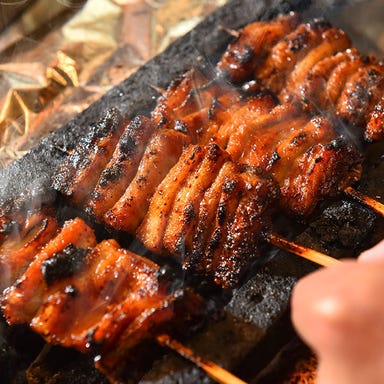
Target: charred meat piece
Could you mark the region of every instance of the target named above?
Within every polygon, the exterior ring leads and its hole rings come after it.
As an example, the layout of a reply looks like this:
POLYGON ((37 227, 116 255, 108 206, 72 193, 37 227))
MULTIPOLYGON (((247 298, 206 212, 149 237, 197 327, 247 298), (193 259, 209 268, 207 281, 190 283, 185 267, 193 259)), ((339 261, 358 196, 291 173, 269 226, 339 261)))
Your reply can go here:
POLYGON ((350 47, 351 43, 350 40, 342 30, 335 28, 331 28, 321 34, 322 39, 321 43, 309 51, 302 60, 298 61, 294 68, 287 77, 285 85, 279 95, 279 99, 283 101, 290 101, 292 94, 295 95, 300 93, 300 88, 307 75, 318 62, 345 50, 350 47))
POLYGON ((358 180, 361 172, 361 157, 356 147, 342 139, 330 121, 323 117, 310 117, 293 104, 285 104, 276 107, 269 113, 260 114, 258 118, 238 126, 238 130, 230 134, 226 149, 234 161, 254 167, 258 167, 267 172, 278 182, 282 194, 281 207, 294 216, 308 216, 322 199, 335 195, 341 187, 358 180), (307 183, 313 178, 312 182, 316 184, 315 189, 290 187, 294 182, 298 167, 302 175, 306 177, 307 183), (326 154, 313 157, 319 144, 324 147, 326 154), (323 174, 313 170, 324 167, 323 174), (336 139, 338 145, 334 145, 336 139), (314 162, 307 160, 311 158, 314 162))
POLYGON ((256 68, 255 73, 255 77, 261 79, 264 84, 273 92, 277 94, 284 88, 287 79, 289 75, 300 61, 304 59, 307 54, 318 46, 322 41, 322 34, 331 28, 330 24, 322 20, 318 19, 299 25, 295 30, 284 37, 271 48, 265 61, 259 64, 256 68))
POLYGON ((104 240, 97 244, 92 230, 82 219, 76 218, 67 222, 55 238, 47 243, 31 262, 25 272, 15 285, 5 290, 2 300, 2 307, 7 321, 11 324, 27 323, 50 344, 73 348, 83 352, 98 354, 97 367, 103 371, 112 382, 119 382, 119 375, 123 373, 128 364, 138 362, 134 350, 142 343, 162 332, 182 333, 191 325, 201 320, 204 312, 204 301, 198 294, 187 288, 176 288, 176 282, 167 280, 160 267, 150 260, 120 247, 116 240, 104 240))
POLYGON ((279 190, 273 181, 260 175, 252 168, 243 169, 242 167, 227 160, 209 188, 204 195, 197 214, 196 227, 193 234, 193 241, 190 247, 186 243, 184 268, 206 276, 224 288, 230 288, 239 284, 240 280, 253 261, 260 255, 265 244, 263 238, 265 233, 270 230, 273 205, 279 196, 279 190))
POLYGON ((329 144, 318 144, 314 145, 300 157, 296 161, 292 168, 289 176, 281 187, 282 200, 281 202, 282 206, 286 207, 295 215, 305 216, 311 213, 319 200, 334 196, 341 190, 359 180, 362 169, 360 155, 355 148, 346 143, 342 138, 332 140, 329 144))
POLYGON ((89 348, 90 344, 100 346, 106 343, 114 343, 127 324, 139 315, 146 308, 151 308, 153 304, 165 295, 165 287, 160 287, 156 277, 159 267, 149 260, 140 257, 120 248, 119 244, 114 240, 104 240, 93 248, 87 255, 84 268, 69 278, 65 279, 65 283, 50 289, 31 322, 32 328, 45 337, 48 342, 78 349, 84 352, 89 348))
POLYGON ((216 132, 219 126, 225 122, 231 115, 235 111, 240 108, 243 104, 247 102, 237 90, 230 92, 219 98, 212 98, 210 106, 201 109, 186 116, 175 122, 175 128, 184 132, 191 137, 192 143, 207 144, 212 137, 216 132))
POLYGON ((156 300, 152 299, 152 303, 143 308, 142 312, 129 323, 119 336, 115 343, 106 343, 101 352, 96 359, 96 367, 104 373, 112 383, 128 382, 133 368, 137 366, 139 359, 143 357, 148 359, 148 350, 140 351, 140 346, 146 341, 153 340, 155 336, 165 332, 172 335, 184 335, 189 330, 191 326, 196 326, 200 322, 204 315, 204 302, 200 296, 190 289, 186 288, 184 289, 178 289, 172 293, 160 297, 156 300))
POLYGON ((205 252, 208 242, 212 235, 215 222, 222 215, 218 214, 220 205, 220 212, 223 212, 223 194, 229 194, 233 182, 229 179, 240 172, 240 166, 232 161, 226 161, 221 168, 211 185, 204 194, 199 206, 196 228, 193 234, 192 243, 188 244, 191 250, 185 255, 184 266, 187 270, 193 270, 204 276, 205 275, 209 276, 208 270, 210 272, 212 261, 212 253, 205 252))
POLYGON ((182 152, 184 147, 189 141, 189 137, 180 132, 166 129, 156 132, 150 140, 142 158, 135 176, 121 197, 105 215, 105 222, 112 227, 119 230, 123 230, 133 234, 145 215, 147 211, 151 198, 159 184, 160 184, 171 168, 178 160, 182 152))
MULTIPOLYGON (((257 258, 261 256, 263 251, 267 245, 264 238, 265 234, 271 231, 272 221, 273 206, 279 193, 273 181, 261 176, 253 168, 249 168, 240 174, 240 182, 239 187, 241 191, 238 204, 232 220, 227 220, 227 235, 224 244, 223 250, 217 259, 213 261, 215 282, 225 288, 233 287, 239 284, 240 280, 249 269, 252 262, 257 258)), ((219 211, 220 216, 227 213, 219 211)))
POLYGON ((186 249, 191 249, 192 239, 198 213, 200 202, 205 192, 215 178, 222 166, 224 162, 229 160, 229 155, 215 144, 211 144, 205 148, 205 155, 197 168, 189 174, 187 179, 178 192, 173 204, 172 210, 169 215, 163 238, 163 243, 165 248, 174 255, 179 256, 183 261, 186 249))
POLYGON ((250 97, 245 104, 233 112, 226 121, 223 122, 218 128, 212 140, 220 146, 225 149, 228 147, 228 143, 232 135, 236 135, 240 147, 248 142, 248 132, 254 121, 258 121, 261 116, 269 113, 276 104, 272 98, 268 96, 264 96, 260 97, 250 97))
POLYGON ((177 162, 171 169, 155 191, 151 199, 148 210, 145 214, 144 218, 137 231, 137 235, 147 248, 155 252, 161 253, 164 251, 163 244, 163 237, 169 217, 172 211, 172 208, 178 192, 187 181, 190 174, 198 168, 205 153, 201 146, 195 146, 191 145, 186 148, 177 162))
MULTIPOLYGON (((233 115, 231 119, 221 126, 216 137, 218 141, 230 154, 235 162, 245 155, 243 154, 248 152, 247 148, 254 146, 253 141, 258 140, 258 136, 266 132, 271 132, 270 128, 281 124, 286 127, 290 124, 286 122, 297 118, 302 119, 302 111, 296 104, 279 105, 274 108, 258 108, 251 111, 244 108, 233 115)), ((260 156, 265 156, 263 148, 256 148, 260 156)), ((274 137, 270 136, 269 144, 274 141, 274 137)), ((274 129, 275 133, 278 132, 278 129, 274 129)))
MULTIPOLYGON (((336 106, 336 112, 339 118, 355 126, 364 128, 370 120, 372 114, 376 113, 375 117, 376 121, 383 120, 384 114, 380 106, 380 102, 382 106, 384 94, 384 63, 372 63, 358 69, 354 75, 349 80, 346 84, 336 106)), ((384 131, 380 130, 380 125, 371 125, 369 130, 364 132, 364 136, 367 141, 373 141, 374 138, 382 139, 384 131), (376 133, 373 131, 374 127, 379 130, 376 133)))
POLYGON ((91 126, 89 131, 80 141, 77 147, 73 150, 54 174, 52 183, 54 188, 66 196, 73 204, 78 206, 82 204, 94 188, 99 178, 101 173, 106 166, 114 151, 119 138, 128 122, 127 122, 115 108, 107 111, 103 117, 96 123, 91 126))
POLYGON ((4 315, 8 322, 12 324, 29 323, 42 303, 52 287, 61 284, 63 279, 72 273, 73 268, 81 268, 83 255, 89 248, 96 245, 96 239, 92 229, 82 220, 77 218, 67 222, 58 234, 43 247, 30 264, 22 276, 16 281, 14 285, 4 290, 1 302, 4 315), (66 265, 65 269, 62 265, 66 265))
POLYGON ((85 205, 85 210, 98 221, 102 221, 104 215, 118 200, 123 194, 136 173, 149 139, 154 130, 152 122, 146 116, 137 116, 126 127, 120 138, 115 150, 110 161, 102 172, 94 190, 85 205))
POLYGON ((58 228, 58 224, 53 217, 45 216, 39 213, 35 213, 33 219, 26 220, 24 228, 17 226, 16 230, 9 233, 0 247, 0 291, 14 284, 17 278, 21 276, 32 261, 36 255, 47 242, 56 235, 58 228))
POLYGON ((210 106, 214 98, 218 98, 228 93, 233 93, 233 88, 224 82, 210 79, 200 71, 196 69, 192 69, 184 74, 178 79, 171 84, 158 100, 155 108, 151 113, 151 118, 156 128, 177 128, 176 122, 188 115, 210 106))
POLYGON ((261 60, 263 60, 271 47, 287 34, 293 30, 298 25, 299 21, 298 14, 292 14, 280 16, 276 20, 256 22, 248 25, 239 31, 239 35, 234 41, 230 43, 217 65, 218 78, 222 77, 229 80, 234 83, 242 82, 251 77, 252 73, 261 60))
POLYGON ((304 80, 300 89, 300 96, 305 104, 315 111, 325 112, 330 109, 334 108, 346 83, 351 75, 360 67, 364 65, 364 59, 356 49, 347 49, 347 50, 319 61, 310 71, 304 80))
POLYGON ((258 254, 260 238, 263 230, 270 226, 270 213, 266 213, 278 194, 278 190, 272 181, 261 177, 251 170, 244 171, 233 164, 228 154, 215 144, 205 146, 191 146, 187 148, 180 160, 170 172, 155 194, 144 220, 138 231, 138 236, 149 250, 157 252, 165 250, 185 261, 185 268, 200 270, 199 265, 205 264, 204 274, 215 277, 217 283, 225 287, 231 287, 237 284, 253 256, 258 254), (249 253, 253 246, 254 251, 245 258, 240 257, 241 247, 249 253), (245 210, 247 203, 252 212, 245 210), (197 253, 196 243, 201 252, 197 253), (231 272, 229 266, 233 267, 231 272))

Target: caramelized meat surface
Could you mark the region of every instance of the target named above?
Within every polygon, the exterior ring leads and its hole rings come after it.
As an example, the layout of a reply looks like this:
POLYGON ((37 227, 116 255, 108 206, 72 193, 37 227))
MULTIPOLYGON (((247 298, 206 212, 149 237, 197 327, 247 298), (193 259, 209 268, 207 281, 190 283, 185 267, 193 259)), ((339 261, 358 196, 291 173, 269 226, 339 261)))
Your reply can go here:
POLYGON ((163 244, 163 237, 172 208, 178 192, 182 186, 186 183, 188 178, 198 167, 204 155, 204 152, 201 146, 188 146, 183 152, 177 163, 172 167, 166 176, 156 189, 151 199, 149 207, 140 226, 137 231, 137 235, 146 247, 154 252, 162 253, 164 251, 163 244))
POLYGON ((74 255, 75 259, 77 253, 81 256, 78 260, 74 260, 73 265, 70 261, 67 270, 71 274, 71 266, 77 268, 78 264, 81 268, 82 250, 86 252, 88 248, 96 245, 96 239, 92 230, 83 220, 77 218, 67 222, 58 234, 44 246, 29 265, 27 269, 15 283, 4 291, 1 302, 4 315, 8 322, 12 324, 29 323, 49 292, 53 285, 61 285, 61 279, 60 271, 63 270, 64 275, 68 274, 62 266, 61 260, 66 259, 66 255, 74 255), (47 260, 53 260, 58 262, 52 263, 47 260))
POLYGON ((255 69, 254 76, 261 79, 264 84, 273 92, 278 94, 284 87, 288 77, 298 63, 305 58, 308 53, 322 42, 322 34, 331 28, 330 24, 320 20, 314 20, 307 23, 301 24, 293 31, 282 38, 270 49, 264 62, 260 63, 255 69))
POLYGON ((138 361, 134 351, 145 341, 154 338, 157 334, 165 332, 184 332, 188 326, 200 320, 204 310, 204 302, 200 296, 187 288, 170 289, 176 284, 163 277, 160 267, 150 260, 121 247, 114 239, 104 240, 97 244, 92 230, 82 219, 76 218, 67 222, 54 239, 50 240, 35 257, 17 283, 5 290, 2 299, 3 312, 10 324, 27 323, 49 343, 99 355, 97 359, 97 367, 104 372, 111 382, 120 382, 122 375, 127 373, 128 362, 134 364, 138 361))
POLYGON ((143 219, 147 211, 151 199, 157 188, 172 167, 178 160, 182 152, 184 147, 189 140, 188 136, 180 132, 166 129, 158 131, 151 139, 140 162, 137 172, 135 176, 121 197, 105 215, 105 222, 112 227, 116 229, 134 233, 136 229, 143 219))
POLYGON ((111 159, 102 172, 95 188, 88 199, 85 205, 85 210, 98 221, 102 221, 104 215, 118 200, 121 197, 136 173, 149 139, 154 130, 152 122, 144 116, 137 116, 126 127, 119 140, 111 159))
POLYGON ((46 338, 51 343, 74 347, 85 352, 89 348, 89 344, 100 345, 107 343, 114 343, 117 337, 132 319, 136 318, 146 308, 151 308, 153 304, 165 295, 164 288, 160 288, 156 277, 159 267, 147 259, 132 254, 128 251, 121 248, 115 240, 105 240, 98 244, 87 254, 85 267, 73 277, 67 278, 64 284, 51 289, 31 321, 32 328, 46 338))
POLYGON ((279 16, 276 20, 257 22, 251 24, 245 27, 240 31, 238 36, 227 48, 217 65, 217 70, 219 77, 224 77, 234 83, 238 83, 244 81, 250 77, 255 67, 259 64, 260 58, 264 58, 270 48, 296 27, 299 21, 297 14, 279 16))
POLYGON ((155 194, 144 220, 138 231, 137 235, 148 249, 155 252, 168 252, 179 257, 183 262, 186 269, 201 271, 224 287, 231 287, 237 284, 243 275, 251 260, 259 254, 264 230, 271 226, 271 206, 278 194, 278 190, 272 181, 259 176, 251 169, 245 171, 234 164, 228 154, 215 144, 205 146, 192 146, 188 147, 155 194))
MULTIPOLYGON (((86 211, 98 221, 136 236, 152 252, 176 256, 186 268, 205 274, 223 286, 235 285, 247 263, 241 264, 242 246, 250 254, 252 246, 260 248, 260 235, 268 226, 270 203, 264 192, 270 188, 271 200, 294 217, 305 217, 311 214, 322 200, 334 196, 346 186, 360 178, 362 158, 356 146, 357 136, 371 141, 383 138, 383 63, 360 54, 343 31, 320 19, 301 23, 297 14, 288 14, 269 21, 256 22, 243 28, 229 45, 219 60, 212 79, 206 70, 191 69, 162 92, 149 118, 137 117, 125 130, 114 152, 94 157, 83 169, 92 169, 98 178, 79 185, 94 191, 84 206, 86 211), (263 212, 265 221, 256 213, 255 223, 248 221, 246 203, 256 212, 263 212), (126 149, 128 140, 132 145, 132 151, 126 149), (256 190, 251 197, 247 188, 256 190), (252 238, 247 231, 258 232, 252 238), (254 168, 264 175, 255 175, 254 168)), ((81 168, 72 174, 88 174, 81 168)))
POLYGON ((115 147, 127 123, 127 122, 116 109, 110 109, 100 121, 90 127, 90 131, 80 141, 78 145, 69 155, 55 173, 53 177, 53 187, 59 191, 69 199, 71 203, 78 206, 82 204, 94 188, 98 180, 101 173, 109 161, 115 149, 115 147))
POLYGON ((45 217, 44 215, 34 214, 39 217, 30 218, 26 222, 24 228, 18 227, 6 236, 0 247, 0 291, 14 284, 17 279, 24 272, 35 256, 47 242, 55 236, 58 229, 58 225, 55 219, 51 217, 45 217))

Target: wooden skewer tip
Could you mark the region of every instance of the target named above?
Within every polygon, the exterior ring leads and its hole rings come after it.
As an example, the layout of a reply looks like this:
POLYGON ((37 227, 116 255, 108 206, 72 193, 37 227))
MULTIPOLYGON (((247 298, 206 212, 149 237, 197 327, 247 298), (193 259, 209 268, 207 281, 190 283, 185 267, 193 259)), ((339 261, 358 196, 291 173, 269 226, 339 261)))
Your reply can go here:
POLYGON ((237 38, 242 34, 239 31, 232 29, 229 28, 221 25, 220 28, 221 29, 231 36, 235 38, 237 38))
POLYGON ((316 263, 317 264, 326 267, 336 264, 341 263, 341 261, 337 259, 312 249, 295 243, 279 235, 272 233, 268 239, 269 243, 275 246, 288 252, 296 255, 316 263))
POLYGON ((164 95, 166 92, 167 91, 163 88, 157 86, 153 84, 149 84, 149 86, 161 95, 164 95))
POLYGON ((157 340, 160 345, 165 346, 173 350, 183 357, 192 362, 205 371, 210 377, 216 381, 221 384, 247 384, 244 381, 233 375, 233 374, 209 360, 204 359, 197 355, 189 348, 177 341, 173 339, 167 334, 162 334, 157 336, 157 340))
POLYGON ((383 204, 372 198, 367 196, 351 187, 344 188, 344 192, 348 195, 357 200, 361 203, 370 208, 380 215, 384 216, 384 204, 383 204))

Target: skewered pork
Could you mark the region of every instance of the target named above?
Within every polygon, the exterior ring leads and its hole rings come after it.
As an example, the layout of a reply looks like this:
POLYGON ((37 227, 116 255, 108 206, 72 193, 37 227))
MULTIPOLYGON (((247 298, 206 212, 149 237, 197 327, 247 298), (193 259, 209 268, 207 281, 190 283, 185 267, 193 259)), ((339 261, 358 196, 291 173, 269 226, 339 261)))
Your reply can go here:
POLYGON ((34 258, 23 275, 17 281, 13 286, 9 287, 3 292, 2 307, 4 315, 9 322, 13 324, 24 323, 29 323, 43 301, 49 287, 63 274, 71 273, 71 266, 76 266, 81 264, 81 260, 89 247, 96 246, 96 238, 91 229, 80 219, 75 219, 66 224, 56 236, 46 244, 34 258), (69 264, 68 268, 61 268, 60 260, 72 259, 73 257, 74 262, 69 264), (48 260, 57 260, 58 269, 57 267, 48 260))
MULTIPOLYGON (((282 103, 291 102, 296 99, 316 112, 324 113, 340 118, 343 122, 356 127, 362 131, 364 139, 368 141, 381 140, 384 136, 383 124, 384 114, 383 107, 384 77, 384 64, 372 57, 365 57, 352 48, 350 40, 342 30, 333 27, 321 20, 316 20, 294 26, 292 30, 282 35, 270 45, 266 44, 249 50, 252 60, 242 60, 244 48, 244 42, 248 38, 250 25, 239 32, 238 36, 230 45, 217 65, 217 76, 221 77, 222 72, 230 74, 229 78, 234 84, 250 77, 253 70, 253 76, 258 79, 268 88, 277 95, 282 103)), ((273 22, 261 28, 269 28, 270 32, 274 31, 273 22)))
POLYGON ((97 220, 101 220, 106 211, 112 207, 121 196, 135 175, 138 166, 148 142, 149 138, 153 132, 153 125, 151 121, 144 116, 136 116, 125 128, 121 136, 111 159, 102 172, 95 188, 85 204, 89 214, 94 216, 97 220))
POLYGON ((0 291, 1 291, 13 284, 16 280, 25 270, 39 251, 49 240, 55 236, 58 228, 58 224, 54 218, 40 213, 35 213, 26 219, 22 227, 18 226, 12 231, 8 233, 0 247, 0 291))
POLYGON ((83 203, 89 194, 94 188, 98 180, 101 173, 108 163, 111 157, 119 139, 125 127, 128 123, 115 108, 107 111, 103 117, 95 124, 90 129, 86 136, 84 136, 76 148, 71 152, 62 165, 57 173, 53 184, 56 189, 66 195, 71 202, 75 205, 79 205, 83 203))
MULTIPOLYGON (((97 353, 96 365, 114 382, 122 380, 120 376, 129 362, 135 362, 135 350, 143 341, 153 338, 160 332, 181 331, 201 317, 204 304, 199 295, 186 288, 173 289, 176 284, 162 277, 162 272, 159 266, 148 259, 121 248, 114 239, 104 240, 97 244, 92 229, 82 220, 77 218, 67 222, 52 240, 38 243, 42 249, 36 253, 27 266, 22 265, 18 270, 20 277, 13 285, 11 281, 2 295, 2 308, 7 321, 11 324, 27 323, 49 343, 72 348, 85 352, 97 353)), ((21 243, 20 251, 25 247, 21 243)))
MULTIPOLYGON (((175 255, 188 271, 197 272, 225 288, 237 285, 250 265, 266 246, 265 235, 271 232, 274 211, 280 206, 292 214, 307 217, 321 200, 332 196, 360 178, 362 160, 358 151, 339 131, 335 117, 362 130, 367 141, 383 139, 383 64, 371 58, 365 58, 350 46, 350 41, 343 32, 320 20, 299 25, 298 15, 290 14, 269 22, 258 22, 244 28, 230 45, 218 63, 216 77, 210 80, 203 72, 191 70, 164 92, 149 117, 139 116, 129 122, 113 109, 94 125, 55 173, 52 186, 98 221, 137 236, 150 251, 175 255)), ((92 230, 80 219, 69 221, 58 234, 55 219, 45 218, 38 224, 29 226, 21 242, 17 243, 7 231, 10 224, 8 218, 1 218, 2 261, 0 273, 12 269, 3 288, 2 309, 9 324, 28 323, 49 342, 86 351, 91 349, 100 354, 96 364, 113 380, 118 381, 124 369, 122 360, 133 357, 132 351, 143 340, 163 329, 181 314, 198 315, 202 304, 198 295, 182 290, 169 294, 167 284, 159 280, 160 269, 156 264, 121 248, 115 240, 105 240, 98 244, 92 230)))
POLYGON ((181 132, 165 129, 155 133, 148 144, 135 175, 123 194, 115 204, 105 213, 105 222, 115 228, 133 233, 142 220, 148 208, 150 200, 159 184, 171 168, 178 160, 184 147, 188 142, 190 138, 181 132))
POLYGON ((267 51, 281 39, 295 28, 299 22, 298 14, 293 13, 279 17, 275 20, 262 22, 256 22, 247 26, 240 31, 235 41, 229 45, 219 61, 217 67, 219 76, 227 79, 234 83, 238 83, 244 81, 249 78, 259 62, 260 58, 265 57, 267 51))
MULTIPOLYGON (((372 96, 358 108, 358 115, 350 124, 363 124, 362 106, 374 107, 381 91, 379 65, 370 63, 370 72, 357 72, 359 64, 366 63, 356 50, 349 50, 350 40, 342 31, 321 20, 300 24, 297 15, 291 14, 269 22, 255 23, 243 29, 225 52, 216 67, 218 76, 211 81, 203 71, 190 70, 163 92, 149 118, 137 117, 126 129, 113 155, 110 148, 103 159, 97 155, 92 168, 98 176, 81 183, 88 165, 77 170, 72 165, 70 188, 64 186, 61 167, 54 177, 54 187, 70 196, 73 189, 83 191, 80 198, 71 199, 82 207, 86 189, 91 193, 84 207, 96 220, 116 229, 126 231, 138 237, 151 252, 172 254, 181 260, 186 268, 195 269, 209 276, 224 287, 236 285, 248 264, 235 254, 242 254, 241 247, 248 253, 259 254, 260 236, 250 234, 269 229, 271 212, 265 214, 278 194, 280 207, 293 216, 305 217, 311 214, 321 200, 333 196, 360 178, 362 159, 358 150, 348 140, 348 135, 339 134, 336 120, 314 114, 315 108, 308 108, 309 98, 313 98, 329 109, 336 103, 336 115, 358 104, 351 96, 363 80, 372 96), (255 213, 249 222, 242 216, 244 201, 253 207, 255 213), (237 225, 242 228, 242 240, 234 241, 237 225), (344 78, 344 85, 337 87, 335 76, 344 78), (269 177, 255 176, 255 169, 259 169, 269 177), (237 84, 231 89, 223 77, 237 84), (277 104, 274 92, 283 104, 277 104), (264 38, 260 41, 254 41, 255 36, 264 38), (127 149, 126 140, 133 144, 127 149), (231 168, 233 175, 225 174, 231 168)), ((376 108, 369 127, 371 131, 380 125, 380 108, 376 108)), ((85 142, 80 146, 85 158, 92 159, 95 145, 92 140, 87 152, 85 142)), ((73 164, 78 155, 75 150, 65 165, 73 164)), ((124 125, 118 117, 114 126, 124 125)), ((102 128, 102 137, 109 135, 102 128)), ((94 125, 105 127, 105 122, 94 125)))

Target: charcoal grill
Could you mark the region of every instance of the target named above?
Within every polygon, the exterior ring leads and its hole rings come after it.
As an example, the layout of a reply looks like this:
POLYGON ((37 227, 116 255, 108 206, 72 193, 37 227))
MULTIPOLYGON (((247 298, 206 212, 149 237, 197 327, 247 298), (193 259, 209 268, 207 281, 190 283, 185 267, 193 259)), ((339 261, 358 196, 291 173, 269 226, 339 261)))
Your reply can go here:
MULTIPOLYGON (((207 18, 187 35, 173 43, 166 51, 153 59, 67 124, 44 139, 24 157, 0 172, 0 203, 13 209, 18 204, 37 204, 56 203, 58 197, 50 185, 50 179, 54 170, 70 149, 74 147, 92 123, 98 120, 104 110, 113 106, 129 117, 150 111, 157 94, 149 84, 165 87, 177 76, 193 65, 205 65, 208 69, 231 38, 220 26, 236 29, 256 19, 268 19, 280 13, 293 10, 302 13, 304 17, 320 16, 335 17, 341 11, 351 6, 352 1, 334 1, 232 0, 207 18)), ((212 304, 216 309, 201 329, 191 333, 185 340, 197 353, 216 362, 248 381, 258 383, 276 383, 280 380, 305 348, 297 339, 289 320, 289 299, 292 287, 299 278, 316 268, 313 264, 281 251, 271 255, 255 268, 243 286, 230 293, 224 298, 225 304, 217 310, 217 303, 212 304), (275 358, 282 355, 284 350, 284 359, 275 358)), ((354 256, 384 237, 384 221, 367 209, 345 197, 326 202, 306 223, 289 223, 289 235, 301 243, 336 257, 354 256)), ((24 328, 11 328, 0 322, 0 370, 9 383, 25 383, 25 371, 34 360, 33 369, 41 374, 41 383, 102 383, 106 380, 94 368, 89 358, 72 351, 47 347, 39 338, 24 328)), ((159 348, 155 352, 155 356, 131 382, 150 383, 207 383, 211 380, 194 365, 171 353, 159 348)), ((384 153, 383 143, 372 145, 367 151, 364 175, 359 186, 362 191, 373 196, 379 195, 384 192, 384 153)), ((76 214, 63 205, 64 215, 76 214)), ((282 228, 288 226, 282 217, 282 228)))

